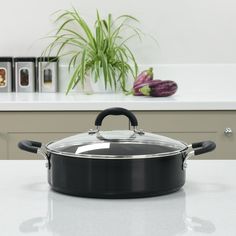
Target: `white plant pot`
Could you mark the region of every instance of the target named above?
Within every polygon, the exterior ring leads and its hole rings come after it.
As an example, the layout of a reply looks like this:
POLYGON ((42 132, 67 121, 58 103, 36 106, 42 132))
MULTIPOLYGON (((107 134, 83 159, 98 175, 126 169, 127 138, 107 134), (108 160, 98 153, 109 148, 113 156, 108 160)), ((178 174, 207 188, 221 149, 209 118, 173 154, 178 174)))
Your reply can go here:
POLYGON ((100 74, 100 77, 96 83, 95 81, 95 77, 94 73, 90 73, 90 77, 89 75, 86 80, 85 92, 90 93, 102 93, 100 94, 109 93, 118 93, 122 92, 120 85, 117 82, 117 86, 116 91, 114 87, 112 89, 109 84, 107 84, 107 88, 105 88, 105 84, 104 77, 103 73, 100 74))

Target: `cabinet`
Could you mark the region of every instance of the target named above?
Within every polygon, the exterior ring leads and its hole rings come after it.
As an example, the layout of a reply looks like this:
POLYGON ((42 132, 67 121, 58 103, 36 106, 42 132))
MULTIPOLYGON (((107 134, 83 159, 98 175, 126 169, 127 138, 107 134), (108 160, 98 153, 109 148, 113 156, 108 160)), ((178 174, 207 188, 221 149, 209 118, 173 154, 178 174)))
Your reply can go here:
MULTIPOLYGON (((139 123, 139 128, 147 132, 152 132, 164 135, 190 143, 206 140, 212 140, 216 142, 217 146, 217 150, 206 155, 202 155, 194 158, 205 159, 236 159, 236 153, 235 149, 236 143, 236 139, 234 134, 224 134, 225 128, 231 128, 233 131, 236 130, 236 111, 134 111, 139 123)), ((29 139, 40 141, 45 144, 50 141, 78 133, 85 132, 94 127, 94 122, 98 112, 93 111, 63 112, 30 112, 0 112, 0 120, 1 124, 0 129, 0 159, 37 159, 36 155, 29 154, 18 149, 17 144, 20 140, 29 139)), ((104 120, 101 128, 105 130, 118 129, 129 129, 129 123, 126 117, 118 116, 119 117, 108 116, 104 120)))
POLYGON ((7 135, 4 133, 0 133, 0 160, 2 159, 6 159, 7 155, 7 135))
POLYGON ((139 126, 143 129, 148 132, 149 131, 160 134, 177 139, 182 140, 189 143, 207 140, 211 140, 216 142, 217 147, 215 151, 210 153, 206 155, 201 155, 193 158, 200 159, 236 159, 236 139, 234 133, 228 134, 224 133, 226 128, 231 128, 233 132, 236 128, 236 111, 157 111, 152 112, 135 112, 139 120, 139 126))

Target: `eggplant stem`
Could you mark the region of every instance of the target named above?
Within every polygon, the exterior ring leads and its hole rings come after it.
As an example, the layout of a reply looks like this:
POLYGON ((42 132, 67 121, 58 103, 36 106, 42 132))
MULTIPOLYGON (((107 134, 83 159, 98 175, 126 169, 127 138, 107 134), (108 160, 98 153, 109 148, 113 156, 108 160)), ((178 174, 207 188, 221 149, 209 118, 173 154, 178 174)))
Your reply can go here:
POLYGON ((151 89, 150 88, 148 85, 146 85, 139 89, 139 90, 142 94, 146 96, 150 96, 151 89))

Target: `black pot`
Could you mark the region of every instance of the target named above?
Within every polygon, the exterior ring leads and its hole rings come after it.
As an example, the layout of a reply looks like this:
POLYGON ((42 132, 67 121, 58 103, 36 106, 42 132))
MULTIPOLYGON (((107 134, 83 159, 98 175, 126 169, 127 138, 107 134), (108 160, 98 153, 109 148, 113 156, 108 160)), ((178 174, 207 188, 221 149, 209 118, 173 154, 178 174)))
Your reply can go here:
POLYGON ((122 108, 111 108, 103 111, 99 114, 95 122, 97 130, 91 130, 87 133, 77 135, 44 145, 39 142, 25 140, 19 143, 19 148, 26 151, 36 153, 40 153, 48 160, 48 181, 53 190, 63 193, 78 196, 104 198, 126 198, 143 197, 159 195, 175 192, 183 186, 185 182, 185 177, 186 161, 190 156, 202 154, 211 151, 215 149, 215 143, 211 141, 205 141, 188 145, 182 142, 154 134, 146 133, 141 130, 137 130, 138 123, 134 114, 127 110, 122 108), (102 121, 108 115, 124 115, 128 117, 133 127, 133 131, 111 131, 101 132, 100 128, 102 121))

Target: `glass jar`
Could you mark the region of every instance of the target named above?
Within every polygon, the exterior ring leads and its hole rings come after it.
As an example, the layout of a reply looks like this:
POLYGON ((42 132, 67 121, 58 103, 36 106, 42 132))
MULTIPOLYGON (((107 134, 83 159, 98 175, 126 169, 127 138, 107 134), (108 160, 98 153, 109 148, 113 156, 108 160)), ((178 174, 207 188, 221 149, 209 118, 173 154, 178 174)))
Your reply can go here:
POLYGON ((14 58, 15 70, 15 88, 16 92, 35 92, 35 87, 36 83, 35 78, 36 80, 35 70, 35 66, 36 58, 32 57, 16 57, 18 58, 14 58))
POLYGON ((38 60, 38 76, 39 92, 57 92, 58 90, 58 57, 39 57, 38 60))
POLYGON ((12 64, 13 58, 11 57, 0 57, 0 92, 12 92, 12 64))

